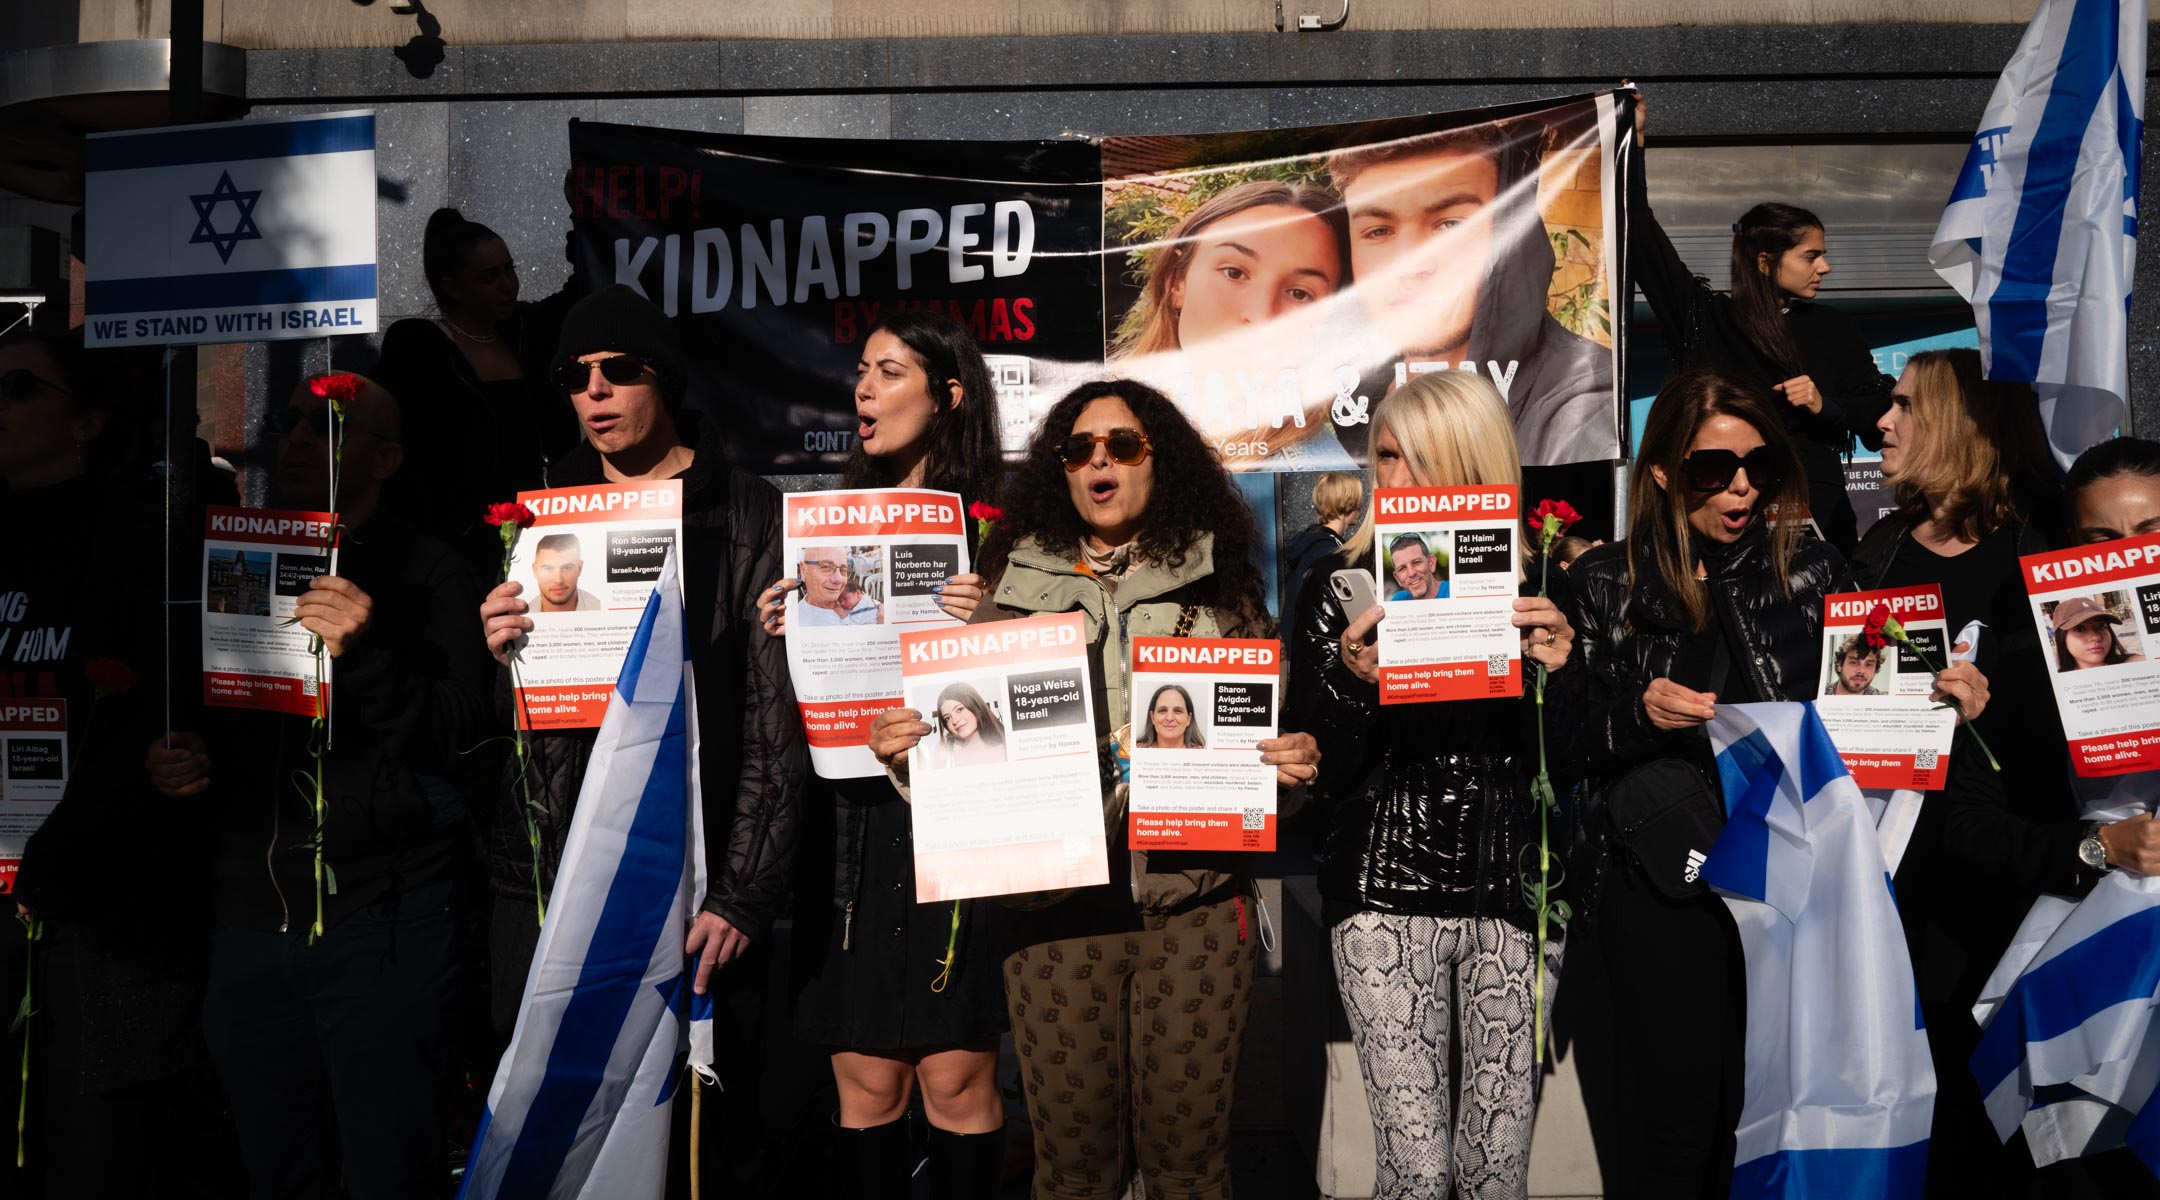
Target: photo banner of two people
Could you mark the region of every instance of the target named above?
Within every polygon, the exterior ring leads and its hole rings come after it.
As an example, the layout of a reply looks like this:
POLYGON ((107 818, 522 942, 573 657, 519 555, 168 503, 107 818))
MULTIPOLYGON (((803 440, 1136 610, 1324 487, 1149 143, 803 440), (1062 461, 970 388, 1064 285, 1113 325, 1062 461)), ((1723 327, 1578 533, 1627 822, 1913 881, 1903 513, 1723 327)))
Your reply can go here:
POLYGON ((633 282, 675 319, 701 365, 690 402, 725 419, 737 466, 764 471, 836 471, 855 441, 855 367, 879 318, 895 310, 936 306, 974 333, 991 366, 1007 452, 1019 451, 1036 419, 1075 384, 1102 377, 1141 379, 1176 399, 1235 471, 1315 471, 1363 465, 1372 406, 1413 375, 1447 368, 1488 377, 1508 402, 1527 466, 1599 461, 1621 456, 1621 351, 1613 335, 1612 298, 1621 295, 1620 155, 1632 152, 1632 93, 1613 93, 1362 124, 1203 135, 1036 142, 927 142, 773 138, 572 122, 573 251, 593 283, 633 282))

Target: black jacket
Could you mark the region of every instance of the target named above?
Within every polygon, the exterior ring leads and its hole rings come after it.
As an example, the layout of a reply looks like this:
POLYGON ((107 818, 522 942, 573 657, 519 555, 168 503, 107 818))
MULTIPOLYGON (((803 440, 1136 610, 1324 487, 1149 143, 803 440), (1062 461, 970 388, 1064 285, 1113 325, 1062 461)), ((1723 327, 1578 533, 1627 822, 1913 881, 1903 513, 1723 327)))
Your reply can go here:
POLYGON ((1347 562, 1339 556, 1324 560, 1308 575, 1297 604, 1282 725, 1286 732, 1311 732, 1319 744, 1323 767, 1316 797, 1326 810, 1318 884, 1324 897, 1368 911, 1441 916, 1499 916, 1526 923, 1529 917, 1516 872, 1535 814, 1527 781, 1535 769, 1535 708, 1528 691, 1520 698, 1381 707, 1376 687, 1359 679, 1342 664, 1337 645, 1350 620, 1328 586, 1328 573, 1347 562))
MULTIPOLYGON (((1561 756, 1570 775, 1602 783, 1645 761, 1671 756, 1708 764, 1708 742, 1701 729, 1666 733, 1654 727, 1641 699, 1651 679, 1669 677, 1697 634, 1686 630, 1678 600, 1649 574, 1629 586, 1626 543, 1610 543, 1585 552, 1567 570, 1560 605, 1575 631, 1575 651, 1586 670, 1559 672, 1548 692, 1549 719, 1565 749, 1561 756)), ((1733 545, 1699 544, 1717 627, 1726 633, 1733 674, 1748 694, 1719 696, 1722 702, 1809 700, 1818 690, 1824 596, 1851 589, 1850 576, 1838 552, 1820 541, 1802 540, 1794 555, 1786 585, 1780 588, 1769 571, 1767 538, 1760 523, 1733 545)))
MULTIPOLYGON (((727 466, 716 426, 692 413, 676 416, 683 437, 695 447, 694 463, 684 474, 684 550, 687 624, 697 693, 709 890, 702 906, 753 938, 764 938, 785 902, 798 830, 800 791, 808 770, 800 722, 782 640, 766 636, 756 623, 757 591, 784 575, 780 495, 768 482, 727 466)), ((551 889, 597 730, 583 729, 526 735, 533 761, 543 885, 551 889)), ((525 830, 514 760, 505 767, 489 839, 490 878, 498 895, 528 901, 533 898, 532 853, 525 830)), ((597 453, 584 444, 561 461, 552 478, 557 487, 605 483, 597 453)), ((500 721, 509 721, 507 672, 499 672, 500 721)))
MULTIPOLYGON (((343 537, 337 571, 372 599, 371 625, 330 667, 332 742, 324 763, 326 798, 324 860, 335 876, 335 891, 322 897, 328 937, 345 916, 386 897, 446 879, 465 809, 454 781, 465 768, 463 754, 486 736, 488 661, 474 624, 481 591, 459 555, 391 514, 379 513, 343 537)), ((218 820, 214 871, 218 923, 263 931, 298 932, 313 920, 313 797, 297 782, 311 769, 309 717, 236 709, 207 709, 202 729, 212 760, 212 787, 194 803, 218 820)))
MULTIPOLYGON (((1798 352, 1800 372, 1812 378, 1823 400, 1818 414, 1784 402, 1780 393, 1770 395, 1792 436, 1809 484, 1811 512, 1833 545, 1848 553, 1856 538, 1856 519, 1846 494, 1841 460, 1856 439, 1871 448, 1882 444, 1874 425, 1887 407, 1895 380, 1879 372, 1865 338, 1846 316, 1825 305, 1794 298, 1787 307, 1787 328, 1798 352)), ((1676 368, 1710 368, 1749 379, 1767 390, 1792 374, 1763 356, 1740 328, 1729 296, 1713 291, 1681 258, 1649 207, 1641 154, 1628 172, 1630 272, 1656 317, 1676 368)))

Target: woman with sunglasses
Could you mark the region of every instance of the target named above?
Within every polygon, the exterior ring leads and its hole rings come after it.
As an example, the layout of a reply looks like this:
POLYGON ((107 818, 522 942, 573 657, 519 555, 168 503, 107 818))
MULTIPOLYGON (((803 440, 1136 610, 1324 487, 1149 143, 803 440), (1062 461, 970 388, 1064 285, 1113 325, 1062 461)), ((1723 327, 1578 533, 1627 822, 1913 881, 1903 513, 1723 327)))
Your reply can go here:
POLYGON ((1572 874, 1593 915, 1610 980, 1622 1077, 1645 1121, 1635 1136, 1638 1173, 1632 1189, 1607 1181, 1613 1194, 1667 1198, 1724 1197, 1728 1190, 1741 1102, 1744 983, 1737 932, 1724 904, 1686 870, 1686 850, 1705 847, 1724 817, 1705 727, 1720 702, 1805 701, 1816 693, 1825 594, 1852 589, 1843 561, 1825 542, 1802 538, 1798 523, 1765 520, 1768 508, 1800 504, 1805 485, 1782 417, 1767 392, 1738 377, 1691 370, 1669 380, 1650 409, 1631 481, 1626 540, 1583 553, 1567 570, 1564 608, 1587 670, 1560 673, 1547 700, 1564 770, 1589 782, 1583 821, 1597 851, 1572 874))
MULTIPOLYGON (((847 1194, 873 1200, 904 1195, 914 1168, 907 1123, 911 1092, 920 1087, 929 1126, 930 1174, 938 1196, 984 1200, 995 1194, 1004 1166, 1004 1108, 994 1077, 997 1040, 1005 1025, 996 929, 998 905, 972 901, 953 904, 916 904, 910 815, 905 803, 887 779, 813 780, 804 811, 815 827, 807 837, 794 955, 795 1031, 806 1042, 829 1046, 839 1101, 840 1173, 847 1194), (953 963, 949 979, 938 981, 950 949, 953 963)), ((955 492, 968 501, 994 499, 1002 472, 994 389, 985 359, 969 332, 945 313, 921 308, 889 314, 871 329, 856 367, 857 442, 841 475, 843 489, 922 487, 955 492)), ((983 578, 970 571, 944 582, 936 599, 945 612, 965 620, 983 595, 983 578)), ((815 580, 790 576, 773 582, 759 597, 759 616, 767 635, 786 636, 785 593, 815 580)), ((984 727, 945 749, 970 757, 1003 752, 984 727)), ((846 573, 844 550, 812 571, 846 573)))
POLYGON ((484 224, 467 220, 453 207, 433 212, 423 234, 421 266, 439 312, 434 318, 410 317, 389 326, 373 376, 400 400, 407 462, 385 493, 385 507, 465 552, 485 579, 499 569, 500 542, 482 518, 488 503, 512 500, 517 492, 548 487, 548 466, 578 446, 578 423, 559 390, 549 386, 547 369, 564 312, 574 295, 570 289, 537 304, 521 301, 517 268, 504 240, 484 224))
MULTIPOLYGON (((1814 301, 1831 270, 1822 220, 1804 208, 1782 203, 1755 204, 1732 225, 1729 293, 1715 292, 1680 256, 1650 209, 1642 153, 1629 171, 1629 247, 1635 278, 1656 317, 1676 369, 1711 369, 1765 388, 1798 456, 1806 484, 1797 494, 1825 538, 1842 553, 1851 554, 1857 538, 1857 519, 1846 493, 1841 457, 1850 455, 1856 439, 1873 446, 1876 420, 1886 405, 1892 381, 1879 372, 1866 339, 1848 317, 1814 301)), ((1646 124, 1646 104, 1638 103, 1636 143, 1641 148, 1646 124)))
MULTIPOLYGON (((1336 976, 1377 1130, 1379 1200, 1526 1194, 1534 1100, 1535 941, 1519 878, 1535 815, 1529 785, 1537 713, 1531 697, 1382 707, 1373 634, 1384 610, 1348 614, 1328 585, 1334 568, 1372 569, 1376 538, 1369 518, 1343 550, 1309 575, 1299 601, 1283 727, 1311 731, 1331 766, 1319 885, 1326 904, 1336 976), (1451 1022, 1461 1027, 1459 1087, 1449 1079, 1451 1022)), ((1506 405, 1488 380, 1452 370, 1418 375, 1383 399, 1372 417, 1373 488, 1520 485, 1520 456, 1506 405)), ((1557 608, 1528 582, 1513 607, 1525 659, 1561 672, 1574 635, 1557 608)))
MULTIPOLYGON (((1109 884, 1017 901, 1004 982, 1036 1139, 1035 1197, 1115 1197, 1123 1194, 1129 1140, 1149 1197, 1220 1198, 1229 1196, 1228 1146, 1235 1072, 1250 998, 1255 947, 1246 913, 1249 881, 1235 856, 1137 851, 1126 847, 1125 783, 1111 715, 1128 711, 1131 639, 1148 636, 1265 637, 1274 634, 1255 561, 1258 538, 1251 512, 1199 433, 1164 394, 1134 381, 1100 381, 1074 389, 1042 418, 1007 493, 1006 512, 983 555, 991 596, 970 618, 973 624, 1069 611, 1083 614, 1087 627, 1110 862, 1109 884), (1176 1013, 1175 1026, 1139 1014, 1176 1013)), ((909 749, 932 732, 914 709, 895 709, 872 723, 871 748, 902 778, 909 749)), ((1258 747, 1285 789, 1309 784, 1319 770, 1311 735, 1287 733, 1258 747)))

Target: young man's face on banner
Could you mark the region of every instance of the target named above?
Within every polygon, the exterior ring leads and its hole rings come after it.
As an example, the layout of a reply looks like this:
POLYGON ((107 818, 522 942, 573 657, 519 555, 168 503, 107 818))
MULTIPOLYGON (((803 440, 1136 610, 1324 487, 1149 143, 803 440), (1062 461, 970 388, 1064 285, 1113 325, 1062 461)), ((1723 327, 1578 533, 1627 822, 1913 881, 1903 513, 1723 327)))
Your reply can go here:
POLYGON ((1441 150, 1373 164, 1358 172, 1342 189, 1349 225, 1353 284, 1375 326, 1398 353, 1408 358, 1458 356, 1467 345, 1491 239, 1491 208, 1498 192, 1498 167, 1491 158, 1472 152, 1441 150))

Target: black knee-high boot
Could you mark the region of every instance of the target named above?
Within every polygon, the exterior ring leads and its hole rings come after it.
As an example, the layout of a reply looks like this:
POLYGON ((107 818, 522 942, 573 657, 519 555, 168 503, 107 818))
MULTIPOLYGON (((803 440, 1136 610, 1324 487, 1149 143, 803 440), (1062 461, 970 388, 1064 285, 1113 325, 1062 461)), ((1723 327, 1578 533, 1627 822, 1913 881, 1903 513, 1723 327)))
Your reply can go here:
POLYGON ((981 1134, 960 1134, 933 1127, 929 1130, 929 1166, 935 1194, 941 1200, 994 1200, 1000 1189, 1005 1161, 1006 1137, 1003 1129, 981 1134))
POLYGON ((908 1194, 909 1142, 907 1121, 904 1116, 899 1120, 863 1129, 839 1128, 837 1140, 840 1163, 835 1174, 848 1185, 848 1195, 863 1200, 906 1200, 908 1194))

